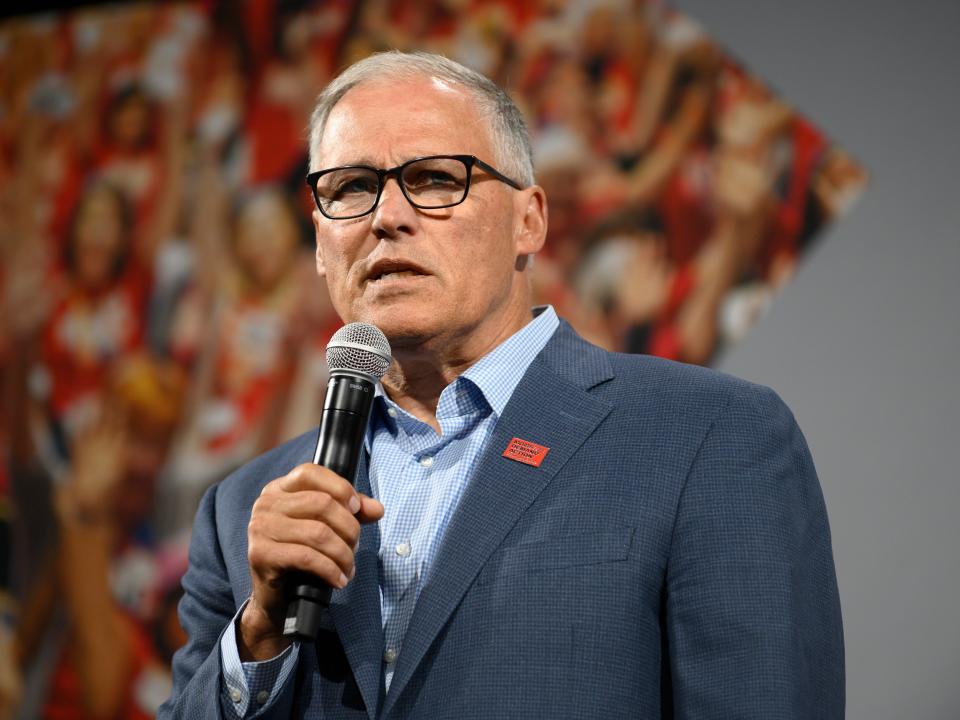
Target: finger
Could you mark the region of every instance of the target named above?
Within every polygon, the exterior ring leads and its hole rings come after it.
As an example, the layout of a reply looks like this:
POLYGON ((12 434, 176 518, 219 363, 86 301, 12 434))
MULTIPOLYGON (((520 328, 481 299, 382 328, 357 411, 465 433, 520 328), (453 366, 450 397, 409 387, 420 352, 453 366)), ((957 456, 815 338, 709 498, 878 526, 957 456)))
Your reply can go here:
POLYGON ((269 512, 279 517, 281 522, 289 520, 305 520, 322 522, 330 526, 335 533, 353 547, 359 538, 360 524, 351 511, 327 493, 315 491, 302 491, 295 493, 284 493, 275 498, 269 507, 269 512))
POLYGON ((288 519, 284 522, 276 524, 270 534, 270 540, 275 543, 284 544, 302 545, 329 558, 348 576, 353 575, 354 557, 353 548, 329 526, 321 522, 310 520, 292 520, 288 519))
POLYGON ((349 506, 351 499, 356 497, 356 492, 350 482, 326 468, 310 463, 305 463, 296 467, 286 475, 279 479, 278 488, 286 492, 295 492, 303 490, 316 490, 328 493, 344 505, 349 506))
POLYGON ((377 521, 383 517, 385 510, 383 505, 375 499, 359 494, 361 504, 361 508, 357 515, 357 519, 362 523, 369 523, 377 521))
POLYGON ((314 575, 334 587, 341 588, 345 586, 349 579, 347 574, 335 560, 307 545, 296 543, 268 543, 256 544, 252 542, 250 546, 249 555, 250 564, 260 575, 268 577, 275 576, 274 570, 279 570, 283 573, 299 571, 314 575))

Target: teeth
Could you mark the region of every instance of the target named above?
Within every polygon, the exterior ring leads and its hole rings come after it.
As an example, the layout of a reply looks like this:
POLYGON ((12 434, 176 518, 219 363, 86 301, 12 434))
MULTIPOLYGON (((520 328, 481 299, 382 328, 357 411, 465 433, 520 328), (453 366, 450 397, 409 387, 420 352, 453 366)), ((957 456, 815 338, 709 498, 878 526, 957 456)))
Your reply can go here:
POLYGON ((381 280, 386 279, 404 277, 414 276, 420 274, 410 270, 403 270, 399 271, 396 271, 385 273, 376 278, 381 280))

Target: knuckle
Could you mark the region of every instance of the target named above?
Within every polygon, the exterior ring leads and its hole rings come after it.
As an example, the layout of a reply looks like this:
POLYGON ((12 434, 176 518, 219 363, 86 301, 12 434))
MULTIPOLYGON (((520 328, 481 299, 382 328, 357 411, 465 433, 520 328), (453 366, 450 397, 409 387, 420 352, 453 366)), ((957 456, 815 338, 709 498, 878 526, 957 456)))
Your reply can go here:
POLYGON ((329 553, 328 554, 338 565, 347 566, 352 563, 353 553, 347 543, 338 537, 336 542, 331 544, 329 553))
POLYGON ((334 475, 331 479, 328 488, 328 493, 339 502, 343 501, 348 497, 351 492, 351 486, 344 479, 334 475))
POLYGON ((348 541, 352 548, 356 548, 360 538, 361 532, 361 527, 359 522, 352 518, 351 517, 351 522, 348 524, 346 532, 346 540, 348 541))
POLYGON ((251 518, 248 524, 248 537, 253 538, 261 535, 264 531, 264 520, 261 515, 252 512, 251 518))
POLYGON ((259 501, 274 494, 282 491, 282 482, 285 478, 281 477, 272 480, 265 484, 258 497, 258 501, 259 501))
POLYGON ((325 579, 329 582, 334 582, 339 575, 340 571, 334 562, 327 556, 317 554, 311 557, 312 562, 310 566, 310 570, 319 576, 325 579))
POLYGON ((291 562, 296 569, 310 570, 316 562, 317 553, 310 548, 305 546, 300 546, 292 553, 291 562))
POLYGON ((260 517, 269 513, 275 507, 276 499, 275 493, 265 494, 267 493, 262 493, 254 502, 251 508, 251 518, 260 517))
POLYGON ((334 498, 328 492, 320 492, 317 496, 317 509, 322 513, 328 512, 335 502, 334 498))
POLYGON ((288 472, 287 477, 293 480, 297 481, 301 481, 306 477, 306 473, 304 465, 298 465, 288 472))
POLYGON ((330 541, 334 533, 328 525, 321 523, 317 523, 313 531, 313 541, 317 547, 325 545, 330 541))
POLYGON ((254 539, 250 541, 248 549, 248 562, 251 567, 258 568, 263 568, 270 564, 270 556, 268 551, 264 544, 254 539))

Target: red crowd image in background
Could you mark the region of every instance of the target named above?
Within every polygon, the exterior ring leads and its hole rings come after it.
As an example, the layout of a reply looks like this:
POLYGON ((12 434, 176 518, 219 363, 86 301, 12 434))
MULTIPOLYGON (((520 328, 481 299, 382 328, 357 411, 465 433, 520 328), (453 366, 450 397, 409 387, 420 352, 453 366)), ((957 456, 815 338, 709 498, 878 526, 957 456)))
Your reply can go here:
POLYGON ((340 323, 315 272, 305 132, 316 94, 340 69, 373 52, 393 49, 438 51, 492 78, 510 92, 528 119, 539 185, 546 189, 550 209, 547 246, 534 262, 535 293, 592 342, 613 349, 708 365, 761 317, 823 228, 845 211, 867 183, 864 168, 710 39, 695 22, 658 1, 586 2, 495 0, 122 3, 0 21, 0 683, 0 718, 151 717, 170 691, 169 660, 183 638, 175 614, 193 514, 202 491, 251 457, 317 424, 326 377, 324 346, 340 323))

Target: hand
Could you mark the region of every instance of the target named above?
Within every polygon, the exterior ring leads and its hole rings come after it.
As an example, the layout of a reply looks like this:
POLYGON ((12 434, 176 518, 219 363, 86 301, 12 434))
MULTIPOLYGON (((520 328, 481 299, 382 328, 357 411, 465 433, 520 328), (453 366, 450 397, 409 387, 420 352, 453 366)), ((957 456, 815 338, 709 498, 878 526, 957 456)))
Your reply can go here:
POLYGON ((302 571, 314 575, 335 588, 343 588, 354 574, 354 555, 360 535, 360 524, 378 521, 385 512, 380 502, 357 493, 349 482, 328 469, 308 463, 294 468, 290 473, 267 484, 254 504, 248 529, 248 559, 253 587, 251 597, 241 617, 237 640, 242 661, 263 660, 274 657, 291 643, 282 633, 288 598, 285 589, 285 576, 292 571, 302 571))
POLYGON ((13 251, 4 261, 8 263, 7 283, 1 300, 4 320, 13 339, 27 337, 38 331, 44 324, 64 292, 63 281, 49 277, 50 250, 41 242, 26 242, 13 251))
POLYGON ((749 217, 763 209, 771 194, 772 179, 762 159, 753 158, 747 154, 732 152, 720 152, 717 157, 716 174, 714 185, 714 196, 720 211, 737 218, 749 217))
POLYGON ((749 151, 756 153, 768 147, 778 134, 784 132, 793 116, 791 108, 783 102, 771 99, 740 100, 718 119, 717 131, 723 146, 749 151))
POLYGON ((615 294, 617 305, 626 320, 631 324, 640 325, 655 319, 665 305, 674 275, 674 269, 663 244, 654 239, 646 239, 645 241, 636 243, 634 252, 624 266, 615 286, 615 294))
POLYGON ((72 466, 66 483, 57 492, 57 509, 62 520, 78 519, 85 520, 104 520, 111 516, 111 504, 121 483, 125 469, 125 453, 128 437, 125 415, 115 407, 109 406, 103 409, 98 420, 77 433, 71 443, 72 466))

